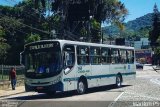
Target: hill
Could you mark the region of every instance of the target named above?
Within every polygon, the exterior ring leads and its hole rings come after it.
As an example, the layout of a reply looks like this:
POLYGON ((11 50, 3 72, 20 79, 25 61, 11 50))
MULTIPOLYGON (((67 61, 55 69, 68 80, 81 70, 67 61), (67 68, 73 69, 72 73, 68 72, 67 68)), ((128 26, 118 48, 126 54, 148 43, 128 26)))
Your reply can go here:
POLYGON ((145 28, 147 26, 151 26, 152 24, 152 18, 153 14, 152 13, 148 13, 150 14, 147 14, 141 17, 135 19, 135 20, 127 22, 126 24, 126 28, 129 29, 135 30, 136 31, 142 28, 145 28))
POLYGON ((120 31, 118 27, 113 25, 114 26, 108 26, 103 28, 104 34, 105 36, 109 36, 108 35, 113 37, 117 37, 118 34, 119 36, 121 32, 121 36, 126 37, 135 35, 134 36, 144 37, 148 37, 148 33, 151 28, 152 24, 152 17, 153 13, 149 13, 145 15, 135 19, 135 20, 130 21, 124 24, 125 25, 125 29, 124 31, 120 31))

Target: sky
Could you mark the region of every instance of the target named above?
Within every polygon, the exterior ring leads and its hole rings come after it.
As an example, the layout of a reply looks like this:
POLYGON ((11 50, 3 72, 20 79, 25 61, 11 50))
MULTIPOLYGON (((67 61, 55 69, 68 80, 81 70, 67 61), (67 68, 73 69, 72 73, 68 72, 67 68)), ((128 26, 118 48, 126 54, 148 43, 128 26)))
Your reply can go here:
MULTIPOLYGON (((127 17, 126 18, 125 22, 127 22, 135 19, 144 15, 148 13, 152 13, 153 11, 154 4, 156 3, 158 7, 158 8, 160 12, 160 0, 120 0, 123 4, 124 2, 125 7, 128 9, 129 13, 127 17)), ((0 0, 0 5, 7 5, 12 6, 22 0, 0 0)))
POLYGON ((0 5, 3 5, 12 6, 16 4, 20 1, 23 1, 21 0, 0 0, 0 5))
POLYGON ((136 19, 137 18, 147 14, 147 13, 151 13, 153 12, 153 8, 155 4, 156 3, 159 10, 160 12, 160 0, 120 0, 123 4, 124 2, 125 7, 128 9, 129 13, 127 17, 126 18, 125 22, 136 19))

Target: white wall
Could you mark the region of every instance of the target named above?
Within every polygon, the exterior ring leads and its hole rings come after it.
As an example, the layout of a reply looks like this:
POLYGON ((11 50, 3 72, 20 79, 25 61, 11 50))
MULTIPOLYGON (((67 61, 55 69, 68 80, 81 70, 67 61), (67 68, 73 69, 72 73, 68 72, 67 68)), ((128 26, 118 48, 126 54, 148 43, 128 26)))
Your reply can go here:
POLYGON ((134 45, 135 49, 141 49, 142 45, 145 46, 145 45, 149 45, 149 43, 148 38, 141 38, 140 41, 134 41, 134 45))

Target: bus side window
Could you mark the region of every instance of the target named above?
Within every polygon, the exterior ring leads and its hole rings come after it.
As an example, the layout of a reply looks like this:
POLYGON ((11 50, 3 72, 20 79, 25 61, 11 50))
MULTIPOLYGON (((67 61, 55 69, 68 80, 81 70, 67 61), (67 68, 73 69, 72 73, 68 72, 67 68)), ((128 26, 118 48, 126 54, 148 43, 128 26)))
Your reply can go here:
POLYGON ((101 61, 100 48, 98 47, 90 47, 90 60, 91 64, 92 64, 96 65, 101 64, 102 59, 101 61))
POLYGON ((89 47, 85 46, 77 46, 77 61, 78 65, 85 65, 89 64, 89 47))
POLYGON ((120 55, 121 59, 120 57, 120 63, 124 64, 125 62, 126 64, 126 51, 121 49, 120 50, 120 55))
POLYGON ((108 55, 107 62, 110 63, 111 63, 111 49, 108 49, 108 55))
POLYGON ((111 58, 112 64, 116 64, 120 62, 118 62, 119 60, 119 58, 118 49, 111 49, 111 58))
POLYGON ((109 57, 110 53, 108 48, 101 48, 101 60, 102 64, 105 64, 110 63, 110 55, 109 57))
POLYGON ((126 54, 126 63, 129 63, 129 51, 127 49, 126 54))
POLYGON ((121 58, 122 60, 121 56, 120 49, 118 49, 118 63, 121 63, 121 58))
POLYGON ((134 64, 134 51, 130 50, 127 51, 128 55, 128 63, 132 64, 133 62, 134 64))

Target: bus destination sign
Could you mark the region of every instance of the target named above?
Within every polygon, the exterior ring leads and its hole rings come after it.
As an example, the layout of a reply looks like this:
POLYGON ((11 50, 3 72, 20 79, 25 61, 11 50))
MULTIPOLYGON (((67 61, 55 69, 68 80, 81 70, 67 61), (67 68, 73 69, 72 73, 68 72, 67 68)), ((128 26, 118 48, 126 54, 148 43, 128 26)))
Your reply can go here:
POLYGON ((35 50, 39 49, 50 48, 54 47, 54 44, 52 43, 48 44, 40 44, 32 46, 29 47, 29 50, 35 50))

